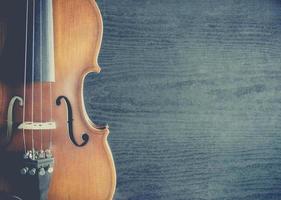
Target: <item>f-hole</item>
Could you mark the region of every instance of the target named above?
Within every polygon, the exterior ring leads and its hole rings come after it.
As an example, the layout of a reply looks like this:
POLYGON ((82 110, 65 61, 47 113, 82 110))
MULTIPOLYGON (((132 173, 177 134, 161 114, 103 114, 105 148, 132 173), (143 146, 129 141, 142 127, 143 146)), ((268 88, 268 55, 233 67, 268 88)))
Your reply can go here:
POLYGON ((62 100, 64 100, 66 104, 67 110, 67 115, 68 133, 70 138, 73 144, 77 146, 78 147, 82 147, 86 145, 88 143, 89 139, 89 135, 87 133, 83 133, 81 139, 82 137, 83 142, 80 144, 77 142, 74 136, 73 129, 73 114, 71 104, 68 98, 64 96, 59 96, 56 100, 56 105, 59 106, 61 105, 62 100))

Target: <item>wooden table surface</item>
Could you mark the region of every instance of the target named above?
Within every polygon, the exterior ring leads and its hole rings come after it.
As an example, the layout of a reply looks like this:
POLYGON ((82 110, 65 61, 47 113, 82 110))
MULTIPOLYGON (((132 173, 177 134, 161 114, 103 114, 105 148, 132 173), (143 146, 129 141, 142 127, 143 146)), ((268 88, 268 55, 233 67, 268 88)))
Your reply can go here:
POLYGON ((115 200, 240 200, 260 200, 281 199, 281 24, 281 2, 277 0, 163 0, 97 0, 104 19, 104 37, 99 62, 103 71, 98 75, 92 74, 87 77, 85 84, 85 97, 87 109, 91 118, 97 123, 109 123, 111 132, 109 140, 116 163, 118 179, 115 200))

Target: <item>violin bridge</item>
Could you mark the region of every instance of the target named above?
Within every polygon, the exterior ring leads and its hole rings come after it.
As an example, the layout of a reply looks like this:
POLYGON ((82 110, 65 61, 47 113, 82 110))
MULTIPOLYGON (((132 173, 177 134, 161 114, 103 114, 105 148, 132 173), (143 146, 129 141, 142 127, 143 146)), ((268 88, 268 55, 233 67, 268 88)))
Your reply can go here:
POLYGON ((25 122, 21 123, 18 127, 18 129, 31 130, 47 130, 56 129, 56 123, 54 122, 25 122))

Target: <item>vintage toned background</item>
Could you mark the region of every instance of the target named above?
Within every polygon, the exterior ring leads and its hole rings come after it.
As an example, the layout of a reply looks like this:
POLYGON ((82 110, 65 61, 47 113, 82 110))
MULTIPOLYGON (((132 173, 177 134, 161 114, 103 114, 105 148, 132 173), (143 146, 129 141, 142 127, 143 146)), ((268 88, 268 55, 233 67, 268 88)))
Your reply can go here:
POLYGON ((103 71, 98 75, 88 75, 85 85, 85 97, 90 117, 98 123, 108 122, 111 129, 109 140, 115 160, 118 174, 116 200, 240 200, 260 200, 281 199, 281 24, 281 1, 277 0, 123 0, 97 0, 104 19, 104 38, 99 61, 103 71))

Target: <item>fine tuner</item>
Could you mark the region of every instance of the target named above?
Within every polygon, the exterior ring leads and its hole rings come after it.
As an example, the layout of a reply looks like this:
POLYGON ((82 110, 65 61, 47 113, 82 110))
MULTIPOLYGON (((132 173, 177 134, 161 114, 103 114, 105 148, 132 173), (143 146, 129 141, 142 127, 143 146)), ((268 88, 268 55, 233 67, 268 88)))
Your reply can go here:
POLYGON ((23 161, 24 166, 20 171, 21 174, 24 175, 29 175, 33 176, 37 174, 40 176, 44 176, 47 173, 51 174, 53 172, 54 160, 50 150, 46 150, 44 151, 42 150, 38 151, 34 151, 30 150, 32 151, 27 151, 24 155, 24 163, 23 161))

